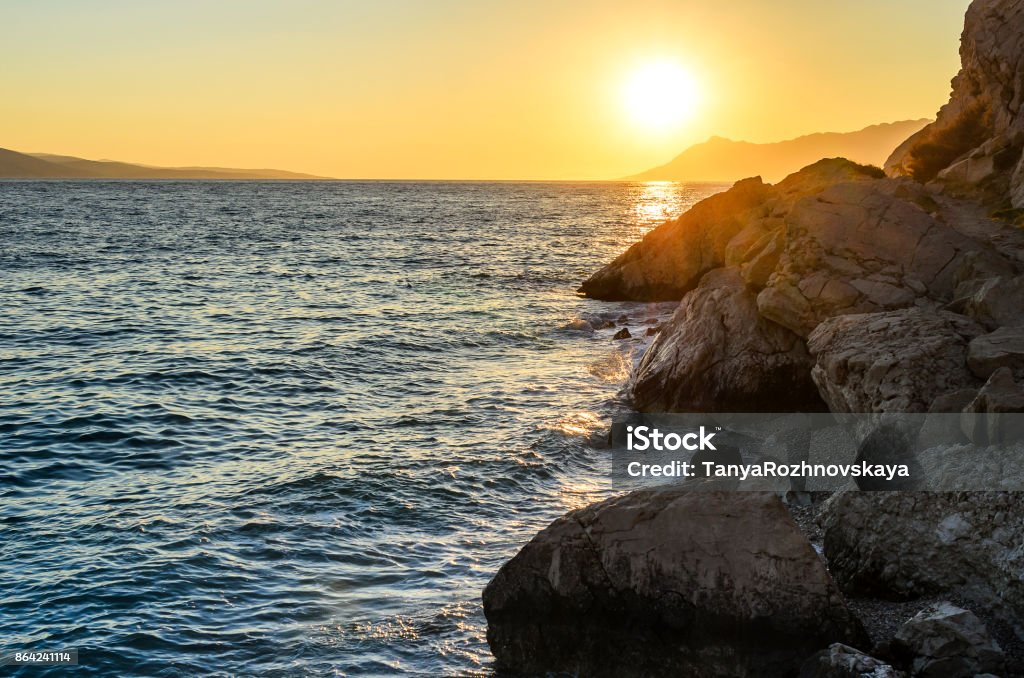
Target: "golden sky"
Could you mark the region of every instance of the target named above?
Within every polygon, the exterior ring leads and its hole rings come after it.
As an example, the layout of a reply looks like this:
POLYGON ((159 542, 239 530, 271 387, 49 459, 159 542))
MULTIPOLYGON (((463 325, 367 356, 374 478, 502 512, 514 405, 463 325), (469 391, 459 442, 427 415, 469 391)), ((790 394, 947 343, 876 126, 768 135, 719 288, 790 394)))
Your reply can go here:
POLYGON ((945 100, 958 65, 958 39, 968 0, 613 0, 365 0, 217 1, 0 0, 0 147, 171 166, 271 167, 344 178, 481 179, 607 179, 634 173, 665 162, 687 146, 715 135, 754 141, 775 141, 817 131, 849 131, 879 122, 930 117, 945 100), (654 122, 637 113, 636 74, 651 71, 652 64, 664 64, 688 74, 686 119, 654 122))

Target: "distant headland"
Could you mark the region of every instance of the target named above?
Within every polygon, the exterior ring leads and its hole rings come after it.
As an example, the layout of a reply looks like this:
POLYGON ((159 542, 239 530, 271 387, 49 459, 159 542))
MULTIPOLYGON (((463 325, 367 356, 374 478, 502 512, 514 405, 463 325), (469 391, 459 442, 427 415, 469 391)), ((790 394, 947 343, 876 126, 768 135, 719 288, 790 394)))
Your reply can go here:
POLYGON ((716 136, 688 148, 668 163, 626 178, 633 181, 715 181, 730 182, 752 176, 761 176, 765 181, 774 183, 823 157, 843 157, 857 163, 880 166, 899 144, 931 122, 928 118, 873 125, 857 131, 844 133, 834 132, 810 134, 789 140, 771 143, 755 143, 732 140, 716 136))
POLYGON ((322 180, 331 178, 274 169, 247 169, 208 167, 158 167, 107 160, 91 160, 70 156, 46 154, 27 154, 0 148, 0 178, 51 179, 221 179, 229 180, 250 179, 279 180, 322 180))

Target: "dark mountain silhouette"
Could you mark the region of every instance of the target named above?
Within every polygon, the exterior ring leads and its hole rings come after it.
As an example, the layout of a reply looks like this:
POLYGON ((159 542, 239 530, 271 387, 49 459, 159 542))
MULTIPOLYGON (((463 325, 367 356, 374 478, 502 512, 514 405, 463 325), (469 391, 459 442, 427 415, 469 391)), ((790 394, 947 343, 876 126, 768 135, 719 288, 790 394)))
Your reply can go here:
POLYGON ((113 161, 96 161, 70 156, 47 154, 27 154, 0 148, 0 178, 22 178, 31 179, 54 178, 81 179, 85 178, 100 179, 261 179, 294 180, 325 179, 317 176, 272 169, 245 169, 202 167, 181 167, 173 168, 157 167, 113 161))
POLYGON ((858 131, 845 133, 816 133, 785 141, 761 144, 715 137, 690 147, 666 164, 626 178, 637 181, 715 181, 730 182, 759 174, 765 181, 773 183, 823 157, 844 157, 857 163, 881 166, 896 147, 908 137, 923 128, 931 120, 921 119, 874 125, 858 131))

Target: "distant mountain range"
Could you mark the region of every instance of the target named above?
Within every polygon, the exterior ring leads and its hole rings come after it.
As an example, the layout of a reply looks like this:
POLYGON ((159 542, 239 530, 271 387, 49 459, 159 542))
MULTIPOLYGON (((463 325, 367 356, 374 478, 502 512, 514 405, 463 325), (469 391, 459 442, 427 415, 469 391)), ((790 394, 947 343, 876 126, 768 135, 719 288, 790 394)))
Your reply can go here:
MULTIPOLYGON (((925 119, 874 125, 849 133, 816 133, 781 142, 755 143, 716 137, 690 147, 666 164, 625 178, 632 181, 711 181, 730 182, 757 175, 772 183, 822 158, 843 157, 858 163, 881 166, 896 147, 931 121, 925 119)), ((53 179, 229 179, 311 180, 331 178, 273 169, 248 169, 205 167, 159 167, 106 160, 95 161, 71 156, 36 153, 22 153, 0 148, 0 178, 53 179)))
POLYGON ((785 141, 761 144, 716 137, 690 147, 666 164, 626 178, 633 181, 715 181, 730 182, 757 175, 772 183, 822 158, 843 157, 858 163, 881 166, 896 147, 931 121, 927 119, 921 119, 873 125, 855 132, 841 133, 816 133, 785 141))
POLYGON ((55 179, 249 179, 296 180, 328 179, 324 177, 272 169, 247 169, 200 167, 157 167, 106 160, 97 161, 62 155, 21 153, 0 148, 0 178, 55 179))

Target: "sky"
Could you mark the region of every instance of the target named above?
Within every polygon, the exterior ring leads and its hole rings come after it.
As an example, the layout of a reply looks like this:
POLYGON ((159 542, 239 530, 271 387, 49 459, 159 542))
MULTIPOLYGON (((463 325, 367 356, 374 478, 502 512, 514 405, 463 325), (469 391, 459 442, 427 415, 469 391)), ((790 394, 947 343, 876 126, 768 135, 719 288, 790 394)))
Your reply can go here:
POLYGON ((280 0, 164 0, 0 0, 0 148, 171 166, 269 167, 342 178, 458 179, 612 179, 662 164, 690 145, 714 135, 756 142, 776 141, 819 131, 852 131, 871 124, 932 116, 949 96, 949 80, 958 71, 958 41, 968 0, 613 0, 280 0), (660 104, 659 91, 674 87, 687 93, 667 100, 689 112, 676 116, 637 115, 660 104), (658 63, 687 75, 658 86, 641 76, 658 63))

